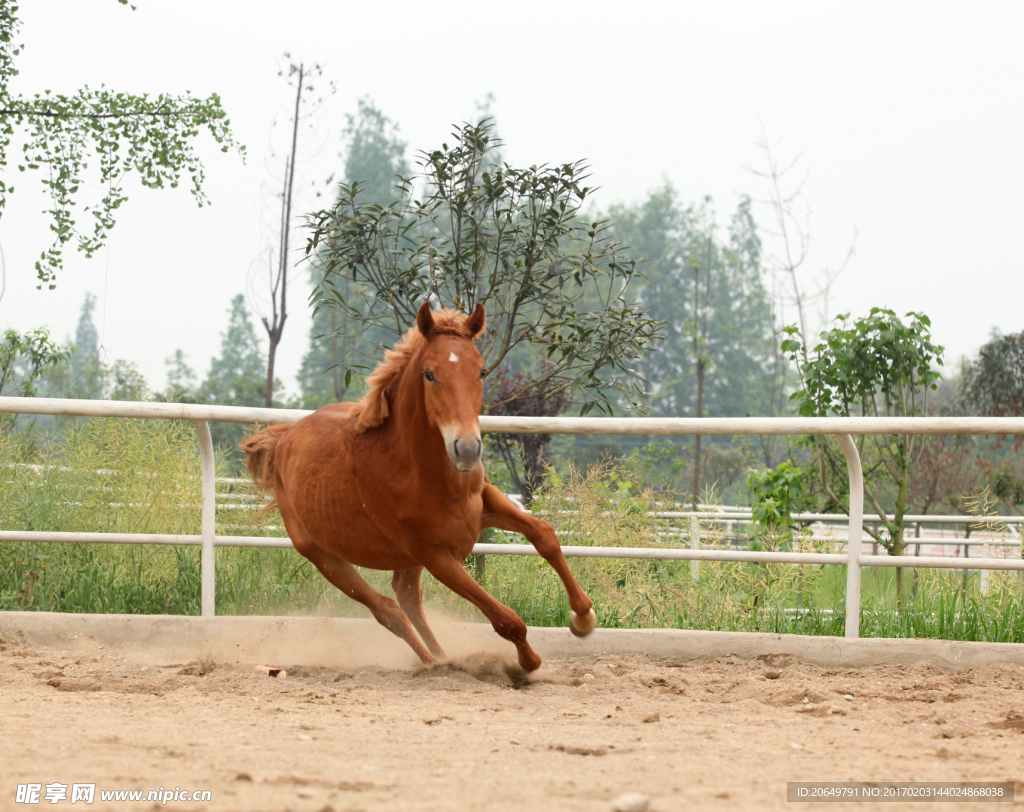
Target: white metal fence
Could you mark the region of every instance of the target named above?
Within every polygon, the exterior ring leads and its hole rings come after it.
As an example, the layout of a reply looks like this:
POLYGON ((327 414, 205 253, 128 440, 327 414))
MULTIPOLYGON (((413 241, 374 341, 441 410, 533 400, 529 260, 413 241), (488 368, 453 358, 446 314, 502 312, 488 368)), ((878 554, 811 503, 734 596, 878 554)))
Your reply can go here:
MULTIPOLYGON (((845 634, 849 639, 859 637, 862 567, 938 568, 1024 571, 1024 559, 869 555, 863 553, 863 472, 853 435, 897 434, 1024 435, 1024 418, 800 418, 521 418, 482 416, 479 423, 484 433, 516 433, 644 435, 835 435, 846 458, 849 478, 849 537, 845 553, 766 552, 741 550, 562 546, 566 557, 589 557, 843 565, 847 568, 845 634)), ((202 482, 201 535, 82 533, 0 530, 0 541, 175 544, 201 546, 201 614, 215 615, 215 547, 232 546, 291 548, 290 539, 216 535, 216 477, 209 421, 272 424, 293 422, 310 413, 303 410, 252 408, 207 405, 0 397, 0 413, 185 420, 195 422, 199 440, 202 482)), ((536 550, 529 544, 476 544, 475 554, 536 555, 536 550)))

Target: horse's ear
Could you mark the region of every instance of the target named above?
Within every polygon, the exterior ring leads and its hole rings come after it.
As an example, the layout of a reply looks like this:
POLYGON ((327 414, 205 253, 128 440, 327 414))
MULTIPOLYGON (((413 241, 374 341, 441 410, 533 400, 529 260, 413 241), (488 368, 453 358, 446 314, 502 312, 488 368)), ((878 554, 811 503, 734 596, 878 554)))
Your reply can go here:
POLYGON ((478 302, 472 314, 466 318, 465 326, 473 338, 475 338, 482 333, 486 325, 486 315, 484 306, 478 302))
POLYGON ((416 320, 418 329, 422 336, 428 337, 434 328, 434 322, 429 301, 422 304, 418 311, 416 320))

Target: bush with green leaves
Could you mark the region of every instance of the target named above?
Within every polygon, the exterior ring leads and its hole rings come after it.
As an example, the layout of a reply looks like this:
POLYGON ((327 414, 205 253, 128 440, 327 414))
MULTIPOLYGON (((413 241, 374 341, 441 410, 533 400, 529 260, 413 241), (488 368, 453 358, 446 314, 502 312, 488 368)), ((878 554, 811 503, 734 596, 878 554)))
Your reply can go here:
POLYGON ((784 537, 791 537, 794 525, 793 514, 809 510, 815 506, 816 501, 814 493, 807 487, 812 475, 809 471, 787 460, 781 462, 773 469, 749 470, 747 478, 747 490, 752 497, 751 506, 754 522, 766 533, 784 537))
MULTIPOLYGON (((796 326, 788 326, 782 348, 797 366, 801 387, 790 396, 801 416, 873 416, 908 417, 925 414, 928 394, 941 376, 936 367, 942 364, 943 347, 932 343, 928 316, 910 311, 905 324, 890 308, 872 308, 869 315, 852 321, 847 313, 838 317, 839 326, 822 333, 818 344, 809 353, 796 326)), ((911 435, 861 435, 855 440, 864 466, 864 495, 873 510, 881 517, 892 511, 895 518, 881 522, 881 529, 865 528, 892 556, 905 553, 904 523, 911 466, 921 439, 911 435), (887 511, 882 500, 892 498, 893 510, 887 511)), ((818 435, 811 437, 819 483, 834 507, 846 510, 847 500, 843 498, 847 477, 845 461, 834 437, 818 435)), ((904 600, 902 568, 896 568, 899 599, 904 600)))

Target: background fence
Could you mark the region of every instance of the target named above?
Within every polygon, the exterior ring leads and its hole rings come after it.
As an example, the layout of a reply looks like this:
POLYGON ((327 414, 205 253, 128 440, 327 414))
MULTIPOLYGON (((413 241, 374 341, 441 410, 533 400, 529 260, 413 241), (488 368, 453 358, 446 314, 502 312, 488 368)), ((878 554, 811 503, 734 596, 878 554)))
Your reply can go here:
MULTIPOLYGON (((1010 558, 864 554, 863 549, 863 521, 881 521, 880 517, 863 515, 863 474, 853 435, 895 434, 1024 435, 1024 419, 1010 418, 519 418, 484 416, 479 420, 482 432, 514 433, 636 435, 835 435, 845 456, 849 475, 850 515, 800 514, 798 521, 842 521, 847 527, 845 552, 815 553, 700 548, 699 518, 712 516, 724 522, 747 520, 748 513, 678 513, 689 522, 689 548, 659 548, 598 547, 562 545, 566 557, 589 557, 837 565, 847 567, 845 636, 859 636, 862 567, 938 568, 1024 571, 1024 558, 1010 558)), ((0 413, 193 421, 198 433, 202 483, 201 534, 193 535, 103 533, 0 530, 0 541, 194 545, 201 547, 201 614, 215 615, 215 550, 218 546, 291 548, 288 539, 216 534, 217 486, 213 444, 208 425, 210 421, 270 424, 296 422, 308 411, 182 404, 0 397, 0 413)), ((529 544, 477 544, 473 553, 480 555, 537 555, 536 550, 529 544)), ((940 517, 948 523, 977 521, 968 517, 940 517)), ((911 516, 908 523, 929 521, 938 517, 911 516)), ((1006 517, 1010 523, 1020 521, 1015 517, 1006 517)), ((967 550, 966 539, 958 542, 967 550)))

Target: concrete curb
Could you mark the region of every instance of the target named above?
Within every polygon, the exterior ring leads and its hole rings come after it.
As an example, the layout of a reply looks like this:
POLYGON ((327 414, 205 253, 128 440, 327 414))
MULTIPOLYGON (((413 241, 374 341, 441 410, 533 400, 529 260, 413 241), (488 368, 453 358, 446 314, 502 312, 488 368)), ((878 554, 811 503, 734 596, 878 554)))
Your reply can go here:
MULTIPOLYGON (((314 617, 223 616, 211 618, 157 615, 100 615, 33 612, 0 612, 0 642, 15 643, 19 640, 70 649, 93 643, 124 649, 125 656, 145 662, 187 661, 206 658, 229 663, 318 666, 342 669, 371 667, 406 668, 420 664, 410 649, 372 620, 314 617)), ((911 664, 924 660, 950 670, 1000 663, 1024 666, 1024 644, 959 642, 922 639, 867 639, 661 629, 647 630, 598 629, 586 639, 578 640, 566 629, 530 628, 528 638, 543 658, 592 656, 610 654, 642 654, 688 660, 735 655, 746 660, 769 654, 790 654, 822 667, 860 667, 878 664, 911 664)), ((450 656, 461 657, 486 651, 514 657, 514 647, 497 637, 487 624, 434 622, 435 633, 450 656)))

